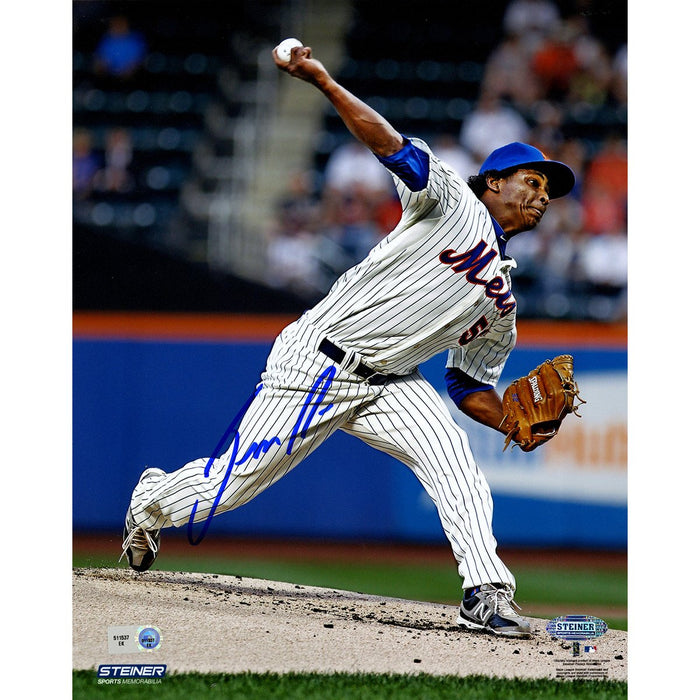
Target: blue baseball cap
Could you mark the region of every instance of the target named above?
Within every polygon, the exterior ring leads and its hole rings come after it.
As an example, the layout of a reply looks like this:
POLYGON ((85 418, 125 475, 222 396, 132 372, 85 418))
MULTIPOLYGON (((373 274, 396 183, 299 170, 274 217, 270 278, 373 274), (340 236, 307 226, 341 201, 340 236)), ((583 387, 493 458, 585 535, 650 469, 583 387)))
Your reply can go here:
POLYGON ((495 150, 487 157, 479 171, 479 175, 489 171, 503 171, 514 167, 538 170, 548 177, 549 189, 549 195, 550 199, 561 197, 569 193, 575 185, 576 180, 573 170, 563 163, 547 159, 541 151, 530 145, 519 142, 513 142, 495 150))

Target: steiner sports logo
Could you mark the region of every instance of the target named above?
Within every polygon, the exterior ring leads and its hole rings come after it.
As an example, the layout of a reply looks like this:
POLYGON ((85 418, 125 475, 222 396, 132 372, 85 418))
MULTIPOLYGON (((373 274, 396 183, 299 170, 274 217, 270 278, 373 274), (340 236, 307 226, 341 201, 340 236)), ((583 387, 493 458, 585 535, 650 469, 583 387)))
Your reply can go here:
POLYGON ((553 637, 566 640, 586 640, 596 638, 605 634, 608 629, 607 625, 602 619, 588 615, 568 615, 555 618, 549 621, 546 625, 546 631, 553 637))
POLYGON ((126 679, 149 678, 163 678, 166 674, 166 665, 162 664, 105 664, 98 667, 97 676, 100 679, 126 679))

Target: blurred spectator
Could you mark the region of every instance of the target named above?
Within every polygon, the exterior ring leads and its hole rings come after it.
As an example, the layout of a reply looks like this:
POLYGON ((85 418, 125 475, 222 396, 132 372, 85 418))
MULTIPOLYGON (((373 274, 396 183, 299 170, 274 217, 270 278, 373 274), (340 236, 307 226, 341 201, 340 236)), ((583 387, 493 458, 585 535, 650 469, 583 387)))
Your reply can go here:
POLYGON ((610 56, 602 41, 591 34, 589 22, 584 15, 574 15, 566 20, 566 25, 573 38, 574 53, 580 70, 584 71, 595 82, 602 87, 607 87, 610 81, 612 73, 610 56))
POLYGON ((591 159, 586 176, 587 182, 600 184, 610 191, 617 198, 623 199, 627 198, 627 174, 628 164, 626 143, 622 137, 614 133, 610 133, 606 137, 597 153, 591 159))
POLYGON ((515 141, 526 141, 529 131, 528 125, 524 118, 516 111, 504 103, 497 94, 489 91, 483 91, 473 111, 466 116, 463 122, 459 138, 460 142, 474 157, 479 163, 483 162, 488 154, 497 148, 507 143, 515 141))
POLYGON ((334 232, 331 237, 340 247, 344 255, 350 255, 351 265, 358 261, 357 251, 369 250, 382 236, 392 230, 400 218, 401 210, 393 181, 387 170, 370 151, 355 139, 345 143, 333 151, 327 163, 323 178, 322 201, 325 221, 334 232))
POLYGON ((564 120, 564 112, 559 103, 542 100, 533 104, 530 113, 535 122, 530 131, 528 142, 537 147, 551 159, 561 147, 564 140, 563 126, 564 120))
POLYGON ((435 155, 456 170, 456 171, 465 181, 470 176, 478 173, 480 165, 452 134, 442 133, 433 138, 428 144, 435 155))
POLYGON ((582 248, 580 256, 580 265, 587 282, 586 294, 588 315, 598 320, 608 321, 621 320, 626 316, 627 264, 627 236, 623 231, 617 231, 587 238, 582 248))
POLYGON ((131 28, 129 20, 125 15, 116 15, 110 18, 107 29, 97 45, 94 56, 94 70, 98 74, 121 79, 128 79, 141 67, 147 55, 147 43, 142 33, 131 28))
POLYGON ((610 89, 612 97, 621 104, 627 104, 627 91, 628 69, 627 64, 628 56, 627 45, 625 44, 618 48, 613 58, 611 68, 612 72, 610 89))
POLYGON ((560 23, 549 34, 534 53, 532 58, 531 67, 535 76, 540 83, 543 97, 550 100, 564 100, 568 93, 573 79, 579 68, 579 64, 574 45, 574 35, 572 27, 565 23, 560 23))
POLYGON ((587 153, 584 145, 579 139, 569 138, 562 142, 557 152, 549 157, 569 164, 576 175, 576 182, 570 194, 565 201, 577 200, 581 200, 585 178, 585 172, 587 165, 587 153))
POLYGON ((335 201, 331 216, 321 231, 322 235, 332 240, 345 254, 352 265, 362 260, 368 253, 381 239, 383 235, 374 219, 374 202, 370 201, 362 192, 354 192, 350 191, 342 197, 335 201))
POLYGON ((612 76, 611 59, 603 43, 591 34, 586 17, 579 15, 573 15, 562 22, 542 44, 533 56, 532 65, 533 71, 541 84, 544 97, 574 104, 582 103, 588 106, 598 106, 607 102, 612 76))
POLYGON ((528 44, 530 50, 535 49, 540 42, 560 20, 560 12, 557 4, 552 0, 513 0, 507 6, 504 13, 503 26, 505 33, 522 37, 528 44))
POLYGON ((123 128, 114 128, 107 133, 105 148, 105 166, 96 174, 95 185, 97 189, 109 192, 125 193, 133 189, 134 179, 129 169, 133 158, 133 150, 132 139, 129 131, 123 128))
POLYGON ((274 288, 287 289, 304 298, 311 298, 319 293, 318 284, 318 270, 315 260, 316 238, 311 232, 301 229, 296 230, 282 227, 270 240, 267 247, 268 275, 265 283, 274 288))
POLYGON ((627 201, 627 159, 626 144, 622 138, 612 133, 605 140, 598 152, 592 157, 585 175, 583 198, 585 211, 584 226, 587 231, 594 234, 613 233, 626 229, 627 201))
POLYGON ((289 179, 287 189, 278 203, 278 215, 280 220, 296 229, 317 230, 319 222, 320 208, 315 186, 314 173, 308 170, 294 171, 289 179))
POLYGON ((309 172, 296 172, 291 176, 287 191, 278 203, 276 220, 273 230, 269 232, 266 253, 269 273, 266 281, 271 287, 290 290, 302 297, 311 299, 318 295, 322 286, 316 252, 318 241, 316 230, 318 223, 318 203, 314 193, 313 180, 309 172))
POLYGON ((402 208, 397 192, 392 196, 387 197, 376 204, 375 206, 373 219, 377 226, 381 235, 385 235, 393 230, 399 222, 402 215, 402 208))
POLYGON ((625 210, 621 203, 605 186, 598 183, 586 183, 582 202, 584 209, 583 225, 586 232, 593 234, 600 234, 618 231, 625 228, 625 210))
POLYGON ((72 155, 73 167, 73 193, 79 199, 84 199, 90 196, 93 190, 96 175, 100 167, 100 160, 93 149, 93 135, 85 128, 76 128, 73 134, 73 151, 72 155))
POLYGON ((610 77, 602 78, 599 72, 581 66, 574 74, 571 79, 566 100, 572 107, 583 107, 587 112, 592 108, 603 106, 607 101, 610 91, 610 77))
POLYGON ((494 93, 508 100, 515 106, 521 109, 527 109, 531 103, 540 97, 540 86, 530 66, 531 58, 530 46, 520 34, 507 34, 485 61, 482 83, 482 90, 494 93))
POLYGON ((627 236, 621 230, 600 235, 587 237, 581 251, 581 266, 588 280, 602 291, 609 293, 619 293, 627 284, 627 236))
POLYGON ((565 317, 586 318, 587 309, 578 302, 585 285, 585 276, 580 267, 579 261, 581 249, 588 237, 580 229, 570 228, 553 233, 548 237, 545 254, 543 260, 545 266, 537 279, 542 293, 540 299, 540 315, 552 317, 565 317))
POLYGON ((394 188, 392 180, 385 168, 367 148, 354 139, 340 146, 331 153, 324 172, 324 189, 327 194, 338 194, 342 196, 350 192, 364 195, 372 199, 382 199, 392 193, 394 188))

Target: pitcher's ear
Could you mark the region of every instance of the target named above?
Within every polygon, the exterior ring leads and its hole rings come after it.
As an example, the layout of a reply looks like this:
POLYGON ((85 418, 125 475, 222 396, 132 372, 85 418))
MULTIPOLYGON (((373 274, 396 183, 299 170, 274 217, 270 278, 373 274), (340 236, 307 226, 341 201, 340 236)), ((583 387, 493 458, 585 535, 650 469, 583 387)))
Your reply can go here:
POLYGON ((491 176, 486 176, 486 185, 489 190, 496 193, 500 192, 500 187, 502 182, 502 178, 499 178, 491 176))

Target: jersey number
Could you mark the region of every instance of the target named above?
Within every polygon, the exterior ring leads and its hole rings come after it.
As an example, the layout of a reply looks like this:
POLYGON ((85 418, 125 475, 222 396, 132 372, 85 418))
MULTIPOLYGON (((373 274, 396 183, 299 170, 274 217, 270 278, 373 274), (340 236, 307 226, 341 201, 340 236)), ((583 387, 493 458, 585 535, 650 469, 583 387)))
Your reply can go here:
POLYGON ((478 321, 473 324, 469 329, 462 334, 459 340, 459 345, 465 345, 473 340, 485 332, 488 326, 488 322, 485 316, 482 316, 478 321))

